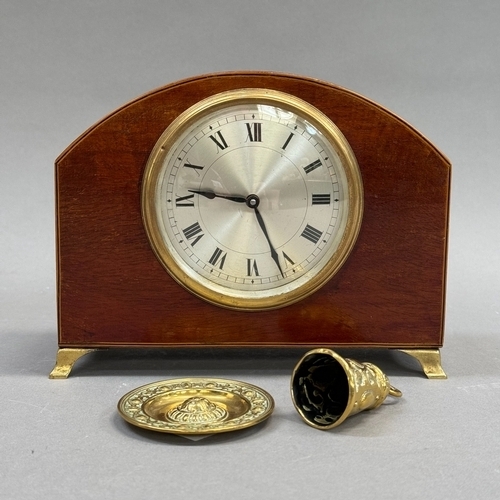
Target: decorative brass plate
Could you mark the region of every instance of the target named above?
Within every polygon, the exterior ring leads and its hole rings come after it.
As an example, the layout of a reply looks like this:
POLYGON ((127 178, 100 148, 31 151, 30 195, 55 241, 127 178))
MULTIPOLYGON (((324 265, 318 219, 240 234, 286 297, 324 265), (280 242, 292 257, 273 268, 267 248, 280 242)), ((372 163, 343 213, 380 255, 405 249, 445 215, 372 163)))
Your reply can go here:
POLYGON ((142 386, 131 391, 122 397, 118 404, 118 411, 127 422, 142 428, 161 432, 185 435, 192 434, 213 434, 243 429, 257 424, 269 417, 274 409, 274 400, 266 391, 253 385, 233 380, 206 378, 186 378, 161 381, 142 386))

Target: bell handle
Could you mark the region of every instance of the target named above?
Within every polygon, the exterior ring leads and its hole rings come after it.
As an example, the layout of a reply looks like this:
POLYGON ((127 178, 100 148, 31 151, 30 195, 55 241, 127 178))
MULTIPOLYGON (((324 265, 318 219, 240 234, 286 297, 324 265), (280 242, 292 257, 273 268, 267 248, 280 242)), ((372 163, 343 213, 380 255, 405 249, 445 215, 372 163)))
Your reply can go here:
POLYGON ((389 390, 389 395, 390 395, 394 397, 400 397, 402 396, 402 392, 398 389, 390 385, 389 390))

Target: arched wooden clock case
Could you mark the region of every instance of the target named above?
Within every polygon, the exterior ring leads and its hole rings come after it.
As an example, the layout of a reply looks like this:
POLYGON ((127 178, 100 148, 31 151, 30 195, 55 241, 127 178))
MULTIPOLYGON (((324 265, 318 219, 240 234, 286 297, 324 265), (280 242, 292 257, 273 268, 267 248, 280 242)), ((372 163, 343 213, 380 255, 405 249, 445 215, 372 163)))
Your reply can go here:
POLYGON ((97 348, 241 346, 367 347, 397 348, 417 357, 429 377, 445 377, 440 365, 439 350, 443 343, 448 217, 451 164, 435 146, 402 119, 367 98, 326 82, 292 75, 263 72, 235 72, 200 76, 177 82, 153 91, 121 107, 82 134, 56 159, 58 336, 59 350, 52 378, 65 378, 78 357, 97 348), (314 106, 332 120, 345 136, 358 162, 364 193, 363 221, 354 248, 340 270, 314 294, 286 307, 261 311, 239 311, 213 305, 186 291, 167 273, 154 254, 146 233, 141 212, 141 187, 148 158, 160 136, 174 119, 199 101, 225 91, 249 88, 268 89, 294 95, 314 106))

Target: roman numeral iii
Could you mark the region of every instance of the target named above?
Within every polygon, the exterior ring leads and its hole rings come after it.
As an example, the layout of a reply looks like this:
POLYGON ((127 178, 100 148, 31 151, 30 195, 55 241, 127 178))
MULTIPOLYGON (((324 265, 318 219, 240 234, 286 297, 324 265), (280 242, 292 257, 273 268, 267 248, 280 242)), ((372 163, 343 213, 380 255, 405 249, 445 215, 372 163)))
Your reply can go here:
POLYGON ((331 201, 331 195, 329 194, 312 194, 312 205, 329 205, 331 201))

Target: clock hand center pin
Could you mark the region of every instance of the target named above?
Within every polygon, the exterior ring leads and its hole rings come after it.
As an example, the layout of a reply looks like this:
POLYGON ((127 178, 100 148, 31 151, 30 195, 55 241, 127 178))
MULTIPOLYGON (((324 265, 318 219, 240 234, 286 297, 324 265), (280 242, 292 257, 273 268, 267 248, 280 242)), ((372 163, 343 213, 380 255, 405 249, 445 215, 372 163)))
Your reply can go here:
POLYGON ((256 210, 260 203, 260 199, 259 199, 258 195, 254 194, 250 194, 250 195, 246 197, 245 201, 248 207, 256 210))

